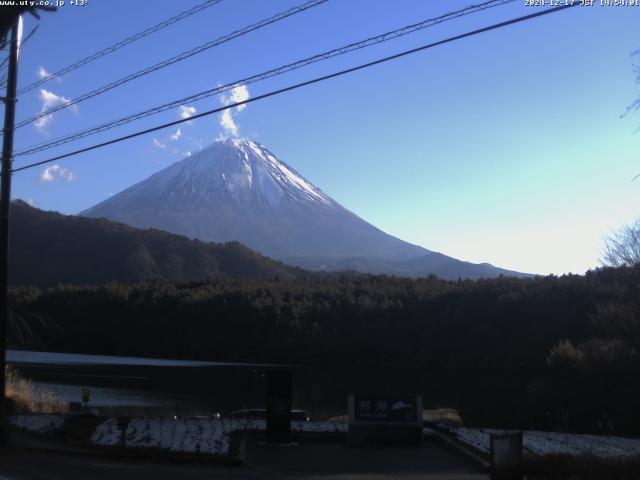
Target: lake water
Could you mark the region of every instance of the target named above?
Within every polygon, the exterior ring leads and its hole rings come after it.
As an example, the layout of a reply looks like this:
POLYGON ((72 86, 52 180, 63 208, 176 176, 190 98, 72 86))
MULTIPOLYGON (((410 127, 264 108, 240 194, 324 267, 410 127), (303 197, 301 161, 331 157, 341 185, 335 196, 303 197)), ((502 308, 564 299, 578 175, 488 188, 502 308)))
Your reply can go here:
POLYGON ((82 400, 82 389, 87 386, 90 390, 90 408, 95 408, 106 414, 193 415, 212 415, 247 407, 262 407, 264 403, 265 376, 268 369, 284 367, 276 365, 189 361, 161 359, 8 350, 7 363, 14 367, 37 388, 52 392, 65 402, 82 400))
POLYGON ((422 395, 425 408, 430 405, 445 404, 436 394, 434 379, 424 368, 413 368, 325 366, 305 367, 264 364, 185 361, 177 360, 40 352, 18 351, 9 350, 7 354, 7 362, 16 368, 37 387, 45 388, 65 402, 81 400, 82 387, 90 388, 90 408, 95 408, 105 415, 157 415, 174 416, 227 414, 236 409, 249 408, 265 408, 266 374, 271 369, 287 368, 293 372, 293 408, 307 410, 314 419, 323 419, 346 413, 347 394, 356 392, 381 393, 409 393, 422 395))

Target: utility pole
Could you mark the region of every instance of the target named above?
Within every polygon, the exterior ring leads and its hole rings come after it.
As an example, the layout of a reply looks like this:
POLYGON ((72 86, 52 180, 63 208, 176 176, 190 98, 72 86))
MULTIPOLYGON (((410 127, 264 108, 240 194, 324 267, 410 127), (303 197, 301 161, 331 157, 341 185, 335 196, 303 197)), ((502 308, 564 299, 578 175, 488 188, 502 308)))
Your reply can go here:
POLYGON ((9 240, 9 219, 11 195, 11 178, 13 146, 16 96, 18 58, 18 26, 21 19, 17 16, 11 29, 11 34, 6 94, 4 98, 5 107, 4 128, 0 188, 0 444, 4 444, 6 440, 6 423, 7 413, 6 390, 6 340, 9 321, 8 294, 8 262, 9 240))

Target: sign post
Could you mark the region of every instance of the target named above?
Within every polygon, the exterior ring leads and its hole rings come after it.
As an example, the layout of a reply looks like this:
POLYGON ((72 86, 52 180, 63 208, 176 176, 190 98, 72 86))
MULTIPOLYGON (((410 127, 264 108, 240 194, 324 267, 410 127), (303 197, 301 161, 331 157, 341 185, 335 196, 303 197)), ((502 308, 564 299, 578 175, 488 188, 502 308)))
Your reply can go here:
POLYGON ((267 377, 267 423, 266 427, 267 443, 274 444, 286 444, 291 442, 291 417, 292 395, 292 375, 290 371, 284 370, 273 370, 268 372, 267 377))
POLYGON ((117 417, 117 426, 121 433, 121 445, 123 449, 126 449, 126 433, 128 426, 131 421, 131 417, 127 416, 123 416, 125 417, 117 417))
POLYGON ((82 399, 83 409, 86 413, 88 410, 88 404, 90 400, 90 389, 87 387, 83 387, 82 390, 82 399))
POLYGON ((348 440, 349 445, 360 445, 368 443, 397 443, 420 444, 422 440, 423 423, 422 412, 422 400, 420 396, 404 395, 358 395, 350 394, 348 400, 349 423, 348 440))

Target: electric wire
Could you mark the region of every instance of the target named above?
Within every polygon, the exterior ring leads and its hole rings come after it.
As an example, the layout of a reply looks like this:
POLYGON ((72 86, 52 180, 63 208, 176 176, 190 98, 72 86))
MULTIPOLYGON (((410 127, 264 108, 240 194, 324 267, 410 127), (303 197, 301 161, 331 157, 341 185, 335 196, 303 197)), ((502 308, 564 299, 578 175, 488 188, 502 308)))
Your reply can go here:
POLYGON ((241 106, 304 87, 348 74, 410 55, 441 45, 522 22, 577 6, 579 2, 575 2, 552 8, 543 10, 454 36, 372 61, 326 75, 268 92, 243 101, 237 102, 231 104, 194 115, 189 118, 181 119, 136 132, 100 143, 10 170, 14 173, 32 168, 124 141, 169 127, 217 113, 227 109, 241 106))
MULTIPOLYGON (((29 39, 35 34, 39 27, 39 25, 36 25, 30 32, 21 42, 20 48, 23 48, 26 44, 29 39)), ((0 61, 0 72, 1 72, 6 69, 8 65, 9 55, 7 55, 1 63, 0 61)), ((3 82, 5 81, 4 79, 3 82)))
POLYGON ((457 18, 491 8, 514 2, 516 0, 491 0, 480 4, 471 5, 463 9, 451 12, 391 31, 318 54, 242 79, 166 103, 158 106, 71 134, 24 148, 14 153, 14 157, 30 155, 118 127, 155 114, 226 92, 240 85, 247 85, 293 71, 306 66, 357 50, 388 41, 457 18))
POLYGON ((180 13, 144 30, 126 38, 106 48, 73 63, 55 72, 49 76, 32 83, 18 90, 17 93, 19 95, 34 89, 51 80, 59 77, 109 54, 114 52, 134 42, 165 28, 175 23, 202 11, 223 1, 224 0, 208 0, 180 13))
POLYGON ((184 60, 207 50, 264 27, 327 2, 329 0, 310 0, 305 3, 292 8, 228 34, 177 55, 151 66, 133 73, 95 89, 76 98, 48 109, 17 123, 14 128, 18 129, 48 115, 95 97, 122 85, 149 74, 168 66, 184 60))

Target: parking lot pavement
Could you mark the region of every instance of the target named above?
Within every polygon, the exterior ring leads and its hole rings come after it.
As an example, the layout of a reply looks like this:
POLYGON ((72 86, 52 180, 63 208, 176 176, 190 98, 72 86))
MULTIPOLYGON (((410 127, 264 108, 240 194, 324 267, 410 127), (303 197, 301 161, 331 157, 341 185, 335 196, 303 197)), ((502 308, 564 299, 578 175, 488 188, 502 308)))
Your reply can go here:
POLYGON ((421 446, 411 447, 350 447, 342 442, 324 442, 300 443, 297 447, 259 446, 251 448, 248 454, 249 469, 255 469, 263 472, 290 478, 339 479, 343 478, 404 479, 420 478, 425 479, 442 479, 479 480, 488 478, 467 460, 429 441, 425 441, 421 446))
POLYGON ((421 447, 385 447, 357 448, 349 447, 341 442, 305 442, 297 446, 281 447, 260 446, 255 443, 248 448, 247 464, 238 468, 201 462, 197 463, 177 463, 159 459, 153 461, 143 460, 120 459, 102 456, 93 456, 10 449, 0 452, 0 480, 58 480, 113 479, 124 480, 146 478, 163 479, 198 479, 202 478, 226 480, 237 479, 293 479, 338 480, 371 479, 376 480, 403 479, 450 480, 487 480, 488 476, 477 471, 473 464, 433 443, 425 442, 421 447))

